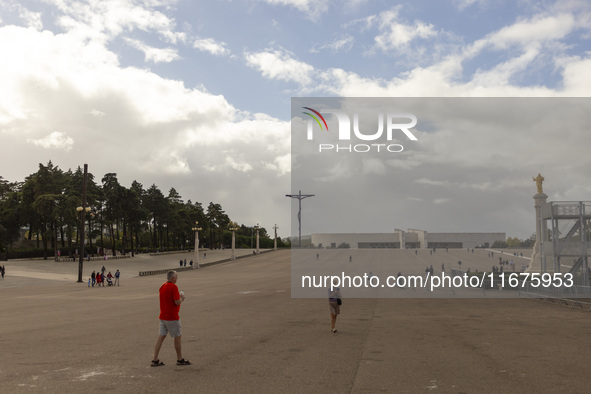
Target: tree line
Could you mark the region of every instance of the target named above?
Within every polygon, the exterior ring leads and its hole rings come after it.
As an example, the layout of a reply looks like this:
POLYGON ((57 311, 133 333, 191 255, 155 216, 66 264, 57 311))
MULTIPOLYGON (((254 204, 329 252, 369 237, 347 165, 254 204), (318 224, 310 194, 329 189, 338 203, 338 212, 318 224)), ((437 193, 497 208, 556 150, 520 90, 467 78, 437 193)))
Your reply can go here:
MULTIPOLYGON (((195 222, 202 229, 199 233, 200 247, 211 248, 231 247, 231 234, 229 227, 239 228, 236 232, 236 247, 250 247, 256 234, 253 228, 233 222, 219 203, 210 202, 205 209, 200 202, 184 201, 175 189, 171 188, 166 196, 154 183, 146 189, 140 182, 133 181, 130 187, 121 186, 116 173, 106 173, 98 183, 92 173, 87 174, 86 206, 91 210, 85 216, 85 240, 79 240, 80 213, 76 209, 82 206, 83 173, 82 169, 64 171, 49 161, 46 166, 40 163, 37 172, 27 176, 23 182, 9 182, 0 175, 0 250, 7 253, 19 236, 22 229, 26 229, 26 239, 36 241, 36 247, 43 250, 43 257, 47 258, 50 253, 73 256, 81 244, 86 244, 85 253, 95 254, 97 248, 108 249, 114 255, 118 249, 123 254, 140 252, 191 249, 195 244, 195 222)), ((262 226, 259 230, 260 248, 271 248, 274 242, 262 226)), ((288 246, 278 237, 278 247, 288 246)))

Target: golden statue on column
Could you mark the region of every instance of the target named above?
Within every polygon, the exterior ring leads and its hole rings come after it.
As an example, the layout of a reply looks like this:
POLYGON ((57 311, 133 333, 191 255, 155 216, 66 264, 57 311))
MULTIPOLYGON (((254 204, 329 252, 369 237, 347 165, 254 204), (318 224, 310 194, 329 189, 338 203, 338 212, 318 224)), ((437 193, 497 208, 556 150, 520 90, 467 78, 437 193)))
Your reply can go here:
POLYGON ((537 176, 538 177, 532 178, 536 183, 537 189, 537 193, 539 194, 543 194, 543 191, 542 184, 544 180, 544 178, 539 172, 537 176))

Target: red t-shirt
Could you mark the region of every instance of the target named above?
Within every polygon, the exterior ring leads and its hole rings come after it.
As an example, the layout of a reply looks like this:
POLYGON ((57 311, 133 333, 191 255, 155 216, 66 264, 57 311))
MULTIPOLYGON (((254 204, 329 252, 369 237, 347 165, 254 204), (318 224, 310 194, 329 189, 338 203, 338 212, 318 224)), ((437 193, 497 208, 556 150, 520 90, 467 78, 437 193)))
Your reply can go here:
POLYGON ((180 319, 179 315, 180 305, 175 305, 175 300, 179 300, 180 296, 179 291, 177 285, 171 282, 166 282, 161 286, 159 290, 160 308, 160 312, 159 319, 169 321, 178 320, 180 319))

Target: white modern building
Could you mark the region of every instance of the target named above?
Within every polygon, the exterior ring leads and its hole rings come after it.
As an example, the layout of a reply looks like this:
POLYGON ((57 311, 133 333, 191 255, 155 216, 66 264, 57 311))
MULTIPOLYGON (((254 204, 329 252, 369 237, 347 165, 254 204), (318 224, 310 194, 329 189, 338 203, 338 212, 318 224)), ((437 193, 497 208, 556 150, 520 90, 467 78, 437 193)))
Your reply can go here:
POLYGON ((392 248, 396 249, 415 248, 419 249, 434 248, 464 248, 491 247, 497 241, 506 241, 506 233, 430 233, 424 230, 408 229, 406 232, 396 228, 393 233, 337 233, 311 234, 311 242, 313 247, 326 248, 336 248, 346 246, 357 249, 374 248, 392 248))

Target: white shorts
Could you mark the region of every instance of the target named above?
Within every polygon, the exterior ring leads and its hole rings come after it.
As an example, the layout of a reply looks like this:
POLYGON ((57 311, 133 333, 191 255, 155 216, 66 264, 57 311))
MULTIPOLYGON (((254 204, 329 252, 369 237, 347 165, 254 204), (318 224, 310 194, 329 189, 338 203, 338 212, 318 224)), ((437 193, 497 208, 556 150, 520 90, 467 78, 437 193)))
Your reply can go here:
POLYGON ((179 320, 170 321, 160 320, 159 327, 159 334, 162 336, 166 336, 169 332, 171 337, 177 337, 181 336, 181 321, 179 320))

